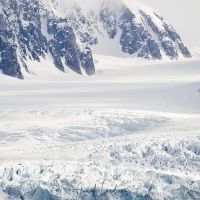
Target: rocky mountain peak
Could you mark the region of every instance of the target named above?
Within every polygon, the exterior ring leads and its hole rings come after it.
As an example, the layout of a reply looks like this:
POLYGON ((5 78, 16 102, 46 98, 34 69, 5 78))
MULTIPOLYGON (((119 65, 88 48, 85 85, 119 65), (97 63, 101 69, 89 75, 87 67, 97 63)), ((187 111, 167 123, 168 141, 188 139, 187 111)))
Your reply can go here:
POLYGON ((95 74, 95 68, 92 53, 99 53, 102 47, 112 50, 104 52, 114 54, 108 40, 112 40, 116 44, 115 48, 123 54, 132 55, 146 59, 161 59, 164 57, 171 59, 177 59, 181 56, 186 58, 190 58, 191 54, 186 45, 182 42, 181 38, 172 26, 164 20, 161 16, 151 9, 142 6, 133 1, 121 0, 100 0, 96 1, 92 0, 23 0, 0 0, 0 69, 4 74, 23 79, 22 68, 27 72, 24 73, 29 73, 29 60, 33 60, 40 62, 42 57, 46 59, 51 57, 56 68, 64 72, 67 67, 77 73, 82 74, 83 71, 89 75, 95 74))

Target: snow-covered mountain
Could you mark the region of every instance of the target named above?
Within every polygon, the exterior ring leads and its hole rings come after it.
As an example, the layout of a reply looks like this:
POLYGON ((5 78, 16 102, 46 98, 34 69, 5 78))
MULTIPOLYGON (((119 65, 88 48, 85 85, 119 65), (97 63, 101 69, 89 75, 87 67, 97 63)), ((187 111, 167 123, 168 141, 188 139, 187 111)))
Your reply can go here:
POLYGON ((191 54, 171 25, 166 22, 157 12, 132 0, 0 0, 0 160, 0 200, 20 199, 27 200, 65 200, 69 199, 120 200, 169 200, 200 200, 200 194, 200 61, 198 49, 191 54), (83 74, 94 75, 89 77, 83 74))
POLYGON ((165 57, 172 59, 177 59, 181 57, 190 58, 192 55, 177 33, 172 26, 168 23, 157 13, 153 10, 137 3, 135 1, 121 0, 100 0, 96 1, 92 0, 0 0, 0 70, 4 74, 22 79, 25 73, 29 73, 29 61, 32 60, 40 62, 42 58, 52 60, 52 64, 64 73, 67 67, 80 74, 85 73, 89 75, 95 74, 95 68, 92 54, 95 53, 119 56, 126 56, 141 57, 147 59, 161 59, 165 57))

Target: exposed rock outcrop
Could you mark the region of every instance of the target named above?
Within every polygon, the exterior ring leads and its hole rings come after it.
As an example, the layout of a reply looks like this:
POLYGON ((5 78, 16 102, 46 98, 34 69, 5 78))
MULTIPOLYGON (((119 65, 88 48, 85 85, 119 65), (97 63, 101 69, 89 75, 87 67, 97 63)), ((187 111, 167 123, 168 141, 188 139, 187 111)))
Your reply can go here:
POLYGON ((103 45, 107 47, 107 40, 114 40, 116 46, 112 48, 118 48, 125 54, 135 55, 147 59, 162 59, 164 54, 171 59, 177 59, 182 55, 188 59, 192 56, 188 49, 172 26, 168 23, 159 15, 151 10, 149 11, 144 10, 136 4, 134 9, 130 7, 122 0, 100 0, 97 5, 90 5, 88 0, 76 0, 72 1, 66 0, 64 4, 60 4, 57 0, 44 1, 36 0, 2 0, 0 3, 0 70, 7 75, 23 79, 22 68, 29 74, 28 60, 33 60, 40 63, 43 58, 46 59, 52 56, 55 67, 64 72, 67 67, 79 74, 83 74, 83 70, 89 75, 95 75, 95 68, 93 60, 93 47, 98 44, 99 46, 103 45))

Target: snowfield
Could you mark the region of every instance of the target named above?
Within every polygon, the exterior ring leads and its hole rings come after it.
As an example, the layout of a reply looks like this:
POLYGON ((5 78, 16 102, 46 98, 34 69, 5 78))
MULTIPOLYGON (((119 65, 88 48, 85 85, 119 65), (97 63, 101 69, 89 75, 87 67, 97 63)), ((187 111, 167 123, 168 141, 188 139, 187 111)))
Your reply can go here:
MULTIPOLYGON (((70 71, 64 74, 48 64, 48 59, 39 63, 30 63, 31 69, 31 75, 27 74, 24 81, 0 75, 0 185, 6 193, 19 199, 21 195, 24 199, 193 199, 200 199, 200 63, 200 59, 183 60, 174 62, 164 61, 160 62, 146 61, 134 58, 119 58, 100 55, 95 55, 97 74, 91 77, 78 75, 70 71)), ((7 199, 4 193, 0 190, 0 199, 7 199)))

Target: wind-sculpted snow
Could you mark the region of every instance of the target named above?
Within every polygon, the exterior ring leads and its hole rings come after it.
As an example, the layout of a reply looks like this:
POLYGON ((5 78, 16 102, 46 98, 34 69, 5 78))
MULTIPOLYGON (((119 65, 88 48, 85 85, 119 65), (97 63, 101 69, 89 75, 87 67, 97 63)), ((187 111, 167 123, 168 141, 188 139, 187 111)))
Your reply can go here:
POLYGON ((64 72, 69 68, 79 74, 95 75, 95 68, 93 60, 93 53, 113 55, 126 57, 128 55, 135 57, 141 57, 150 60, 161 59, 166 56, 172 59, 178 59, 181 57, 190 58, 192 55, 174 28, 152 9, 147 9, 133 1, 119 0, 99 0, 96 2, 89 0, 72 1, 70 0, 61 1, 55 0, 42 1, 38 0, 4 0, 0 2, 0 69, 4 74, 22 79, 28 73, 30 73, 30 61, 40 62, 44 58, 50 61, 50 65, 54 66, 64 72))

